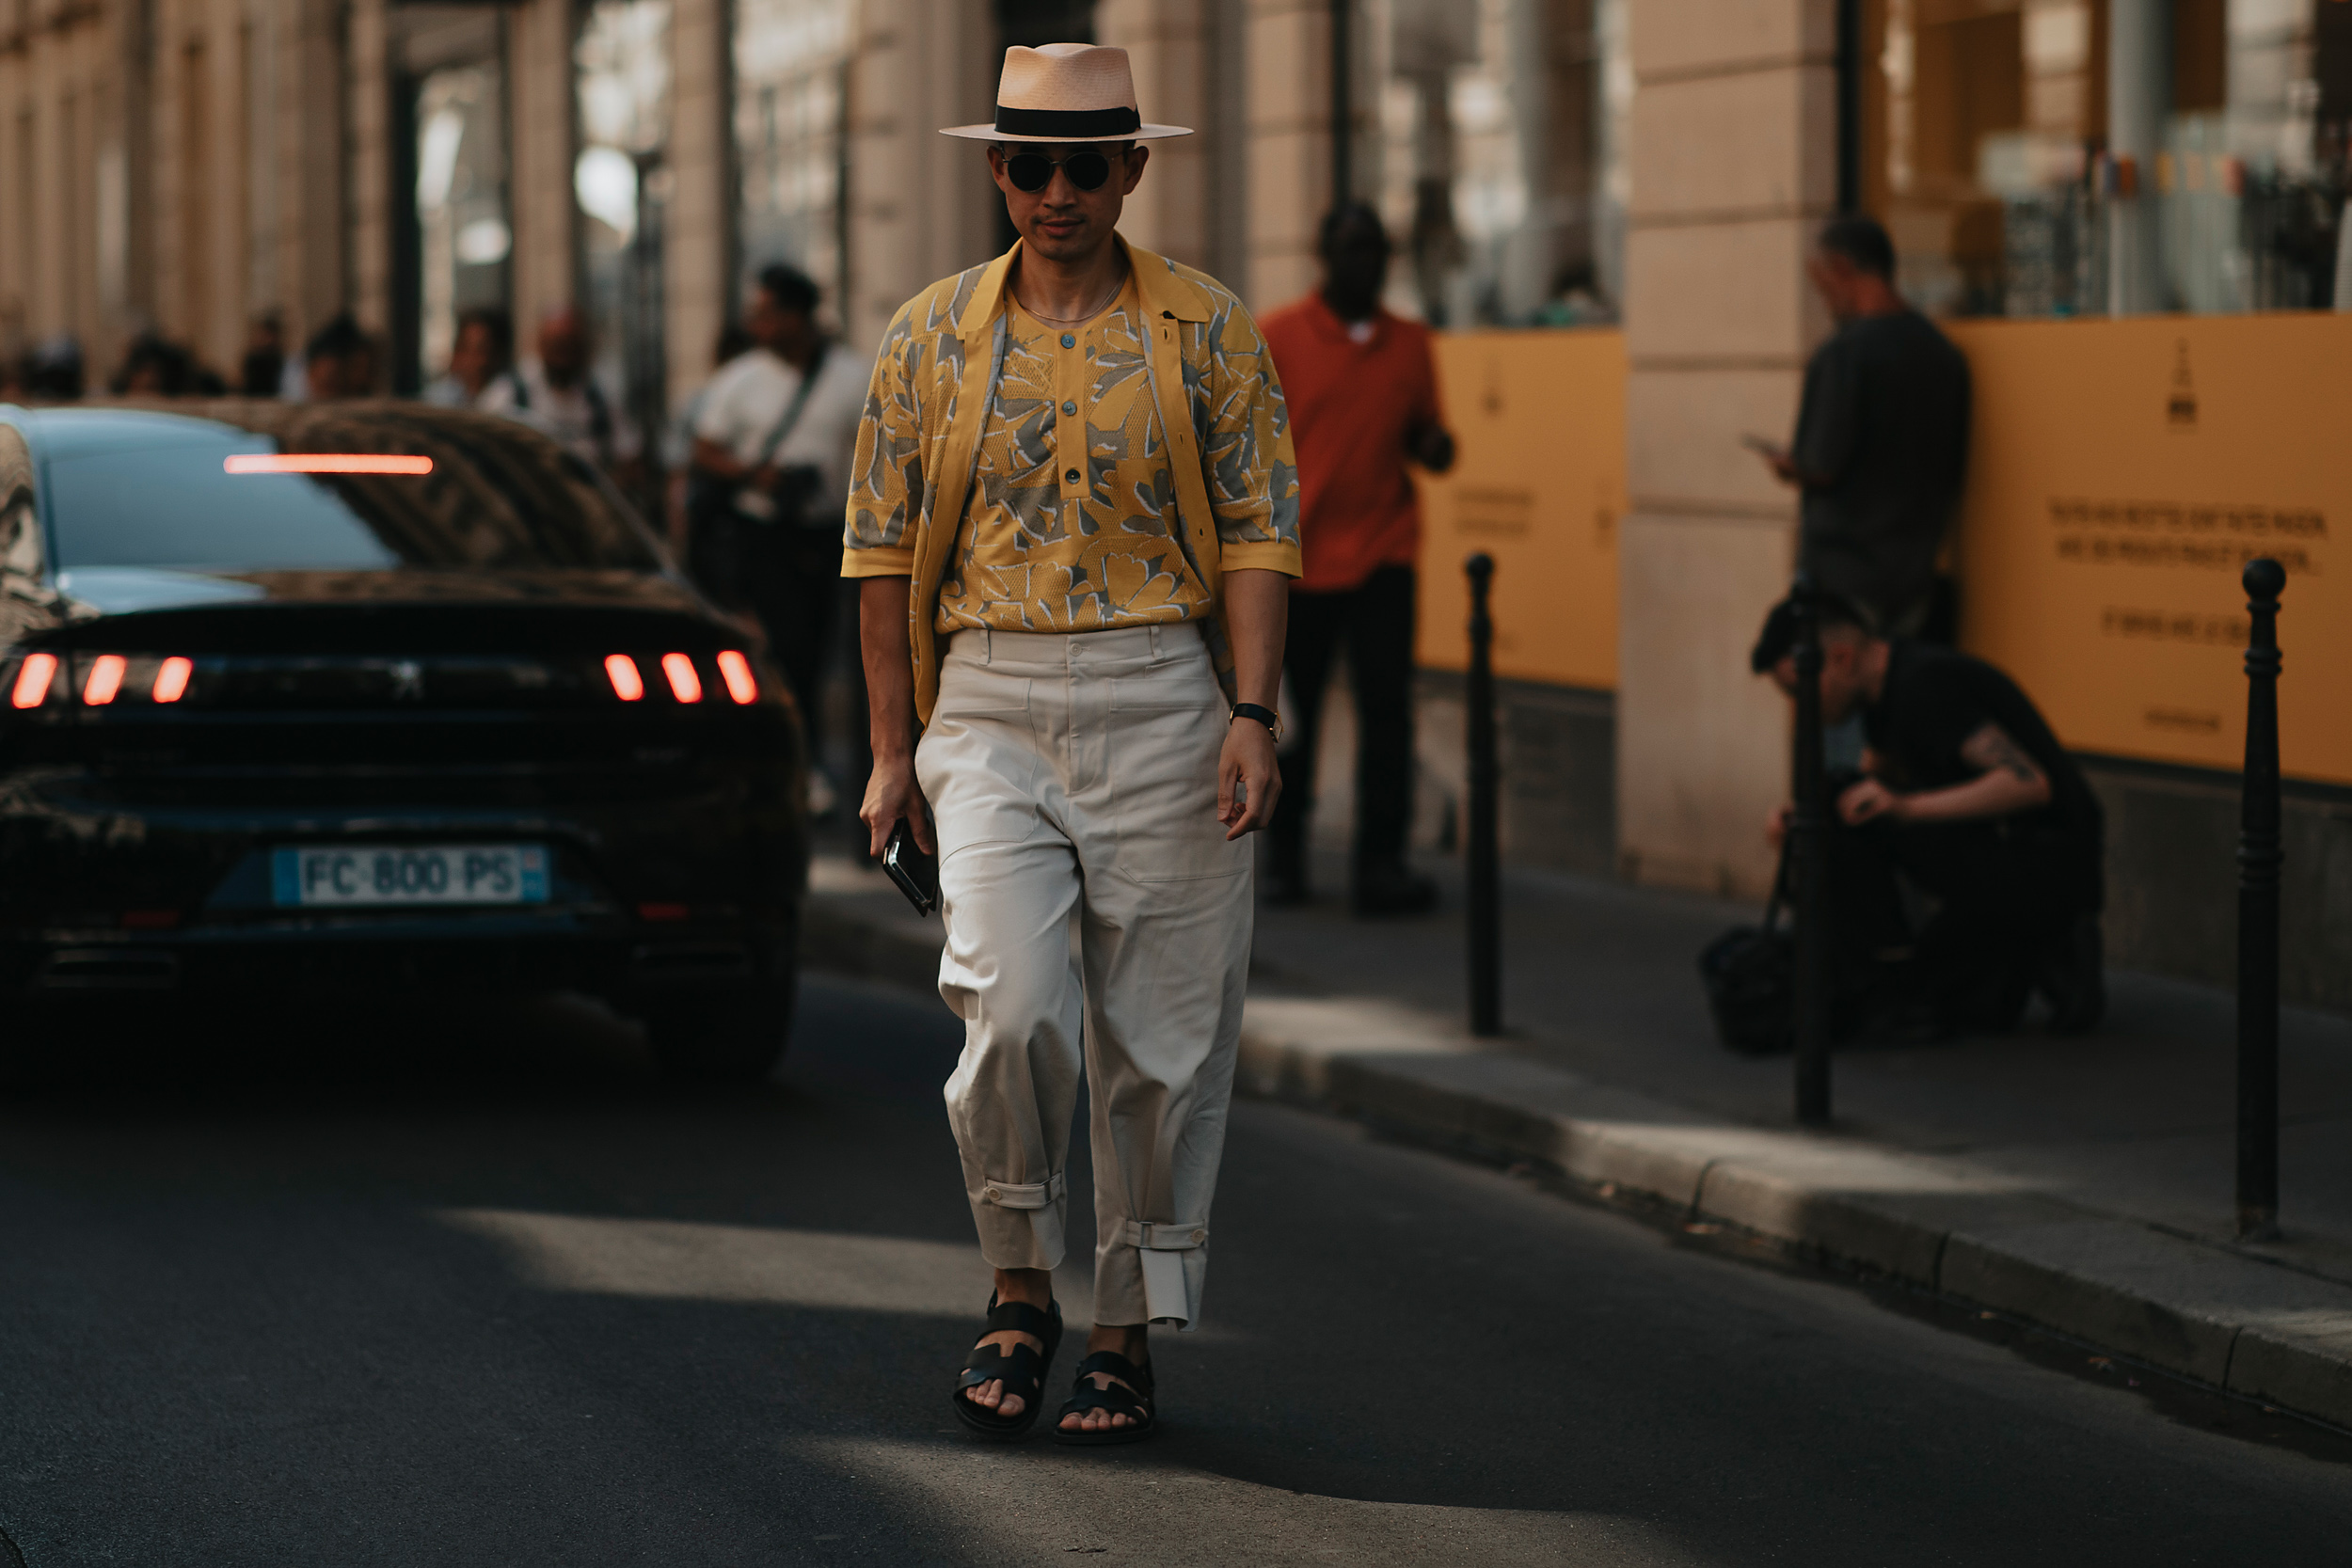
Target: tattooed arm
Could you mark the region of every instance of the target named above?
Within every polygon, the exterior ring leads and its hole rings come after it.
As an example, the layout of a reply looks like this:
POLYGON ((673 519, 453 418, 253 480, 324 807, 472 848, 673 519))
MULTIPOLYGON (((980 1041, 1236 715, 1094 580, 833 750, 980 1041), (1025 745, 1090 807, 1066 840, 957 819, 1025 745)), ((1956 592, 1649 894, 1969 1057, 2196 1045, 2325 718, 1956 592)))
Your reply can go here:
POLYGON ((1964 784, 1910 794, 1898 794, 1872 778, 1851 786, 1838 800, 1839 815, 1849 823, 1858 823, 1881 816, 1919 822, 1954 821, 2006 816, 2048 805, 2053 796, 2050 780, 2032 757, 1996 724, 1988 722, 1968 736, 1960 749, 1961 760, 1980 770, 1979 776, 1964 784))

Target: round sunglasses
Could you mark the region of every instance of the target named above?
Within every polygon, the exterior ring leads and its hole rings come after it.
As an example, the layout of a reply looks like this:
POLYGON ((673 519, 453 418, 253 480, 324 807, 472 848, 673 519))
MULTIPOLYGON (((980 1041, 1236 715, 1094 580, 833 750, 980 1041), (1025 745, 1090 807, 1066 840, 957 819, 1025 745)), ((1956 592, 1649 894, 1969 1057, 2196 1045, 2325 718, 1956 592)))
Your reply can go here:
POLYGON ((1028 194, 1043 190, 1051 181, 1056 167, 1060 168, 1073 188, 1089 193, 1102 187, 1109 177, 1112 166, 1107 155, 1092 150, 1082 150, 1060 160, 1051 159, 1040 153, 1025 152, 1009 156, 1005 162, 1006 174, 1015 188, 1028 194))

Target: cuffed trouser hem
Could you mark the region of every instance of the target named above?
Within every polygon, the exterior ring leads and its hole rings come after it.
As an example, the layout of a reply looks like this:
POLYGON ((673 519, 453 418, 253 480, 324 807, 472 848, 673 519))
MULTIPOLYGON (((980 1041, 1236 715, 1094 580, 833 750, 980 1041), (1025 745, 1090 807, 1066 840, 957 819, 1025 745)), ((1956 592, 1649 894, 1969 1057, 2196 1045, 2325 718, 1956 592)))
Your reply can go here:
POLYGON ((984 1259, 993 1268, 1026 1268, 1050 1270, 1058 1266, 1066 1253, 1066 1177, 1058 1171, 1044 1182, 1027 1183, 984 1180, 967 1191, 984 1259))
POLYGON ((1160 1224, 1127 1221, 1119 1223, 1120 1237, 1097 1247, 1095 1265, 1095 1322, 1115 1326, 1164 1321, 1186 1329, 1198 1321, 1206 1267, 1208 1230, 1206 1224, 1160 1224))

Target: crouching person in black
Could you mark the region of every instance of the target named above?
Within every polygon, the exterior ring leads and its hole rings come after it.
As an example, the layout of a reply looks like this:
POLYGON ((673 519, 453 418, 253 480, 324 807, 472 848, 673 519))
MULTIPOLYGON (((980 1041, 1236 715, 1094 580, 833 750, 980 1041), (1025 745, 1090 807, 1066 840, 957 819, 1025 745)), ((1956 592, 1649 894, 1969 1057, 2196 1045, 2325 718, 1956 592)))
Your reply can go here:
MULTIPOLYGON (((2099 914, 2103 904, 2103 816, 2090 786, 2022 689, 1996 667, 1956 651, 1874 635, 1849 607, 1817 602, 1823 640, 1822 706, 1825 724, 1859 711, 1867 743, 1863 774, 1832 779, 1829 893, 1845 1015, 1873 1014, 1906 1035, 1940 1036, 1958 1028, 2011 1029, 2036 990, 2049 1001, 2054 1029, 2073 1034, 2092 1028, 2104 1009, 2099 914), (1906 902, 1897 873, 1926 896, 1906 902)), ((1752 668, 1794 696, 1797 620, 1786 602, 1772 610, 1752 656, 1752 668)))

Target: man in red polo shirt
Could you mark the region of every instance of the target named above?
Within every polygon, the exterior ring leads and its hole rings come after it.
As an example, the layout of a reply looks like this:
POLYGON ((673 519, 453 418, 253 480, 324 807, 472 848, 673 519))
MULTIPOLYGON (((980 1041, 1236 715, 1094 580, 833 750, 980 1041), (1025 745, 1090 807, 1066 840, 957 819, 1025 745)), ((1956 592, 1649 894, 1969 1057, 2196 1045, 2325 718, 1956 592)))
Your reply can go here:
POLYGON ((1319 248, 1326 277, 1319 292, 1265 317, 1261 325, 1285 392, 1298 463, 1305 575, 1294 583, 1285 662, 1292 721, 1281 758, 1283 788, 1270 830, 1274 902, 1297 904, 1308 896, 1305 843, 1321 710, 1334 653, 1345 643, 1359 733, 1352 906, 1359 915, 1415 913, 1436 904, 1436 885, 1405 864, 1413 774, 1411 684, 1420 514, 1406 461, 1442 473, 1454 461, 1454 441, 1442 425, 1428 329, 1380 308, 1391 249, 1376 212, 1350 201, 1323 221, 1319 248))

